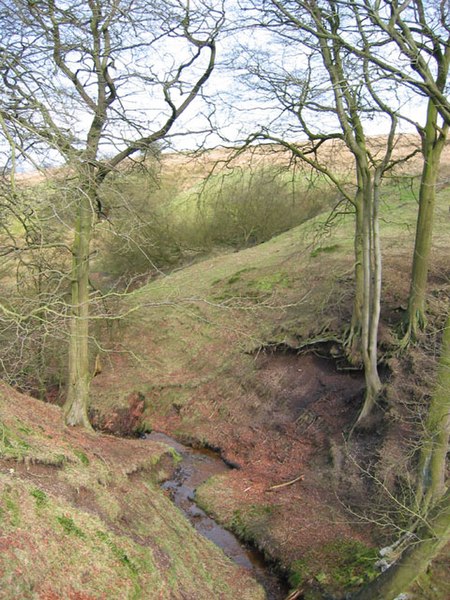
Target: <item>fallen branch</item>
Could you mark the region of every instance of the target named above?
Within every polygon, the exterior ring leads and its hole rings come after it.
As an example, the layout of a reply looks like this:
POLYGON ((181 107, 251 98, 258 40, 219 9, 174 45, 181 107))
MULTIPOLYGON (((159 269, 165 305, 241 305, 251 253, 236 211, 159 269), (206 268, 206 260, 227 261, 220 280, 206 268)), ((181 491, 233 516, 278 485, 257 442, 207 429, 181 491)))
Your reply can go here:
POLYGON ((299 475, 299 476, 287 482, 275 485, 272 486, 267 489, 266 492, 278 490, 294 484, 295 483, 304 479, 304 475, 299 475))
POLYGON ((299 588, 301 589, 297 589, 290 593, 284 600, 297 600, 303 593, 303 588, 299 588))

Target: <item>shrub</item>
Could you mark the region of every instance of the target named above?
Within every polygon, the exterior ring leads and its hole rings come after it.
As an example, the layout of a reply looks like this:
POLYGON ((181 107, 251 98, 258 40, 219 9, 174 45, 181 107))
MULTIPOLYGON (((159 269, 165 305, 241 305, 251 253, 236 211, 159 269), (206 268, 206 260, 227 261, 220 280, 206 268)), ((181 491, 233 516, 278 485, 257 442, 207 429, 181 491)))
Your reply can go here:
POLYGON ((223 180, 217 189, 206 190, 207 199, 197 206, 196 219, 203 227, 204 242, 206 246, 223 245, 238 249, 261 243, 309 219, 324 209, 324 203, 317 201, 313 194, 307 192, 301 182, 286 178, 286 175, 263 169, 254 173, 244 171, 223 180))
POLYGON ((134 276, 165 267, 180 263, 182 253, 178 239, 173 217, 171 213, 171 202, 177 191, 168 185, 159 188, 151 174, 126 174, 109 183, 109 197, 107 209, 109 220, 101 235, 100 254, 100 269, 115 277, 126 276, 134 276))
POLYGON ((114 276, 133 276, 161 269, 172 268, 198 256, 203 256, 218 248, 240 249, 264 242, 276 235, 300 224, 324 210, 334 196, 334 192, 323 184, 310 188, 305 178, 292 178, 285 172, 278 172, 273 169, 260 169, 253 173, 250 168, 245 170, 236 169, 225 175, 211 177, 189 192, 178 192, 174 185, 163 184, 157 188, 154 179, 142 176, 123 176, 122 181, 117 181, 111 193, 115 207, 111 212, 112 227, 104 231, 101 268, 114 276))
POLYGON ((0 229, 0 250, 4 258, 0 275, 3 308, 0 329, 0 377, 21 390, 43 398, 49 386, 60 384, 63 371, 61 345, 65 340, 67 301, 70 289, 68 274, 70 270, 71 256, 66 245, 65 237, 67 230, 63 227, 52 203, 53 195, 45 186, 27 187, 13 194, 11 190, 3 190, 2 199, 4 214, 0 229))

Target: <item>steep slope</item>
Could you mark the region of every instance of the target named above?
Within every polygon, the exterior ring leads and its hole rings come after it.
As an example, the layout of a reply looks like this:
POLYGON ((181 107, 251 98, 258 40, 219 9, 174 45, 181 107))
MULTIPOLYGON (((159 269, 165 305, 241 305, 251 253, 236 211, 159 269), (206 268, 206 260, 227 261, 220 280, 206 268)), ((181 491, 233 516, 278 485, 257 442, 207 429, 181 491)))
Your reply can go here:
POLYGON ((163 494, 156 483, 173 468, 175 457, 166 445, 136 440, 125 440, 63 427, 60 410, 18 393, 0 383, 0 598, 11 600, 67 598, 81 600, 104 598, 121 600, 127 598, 206 599, 264 598, 264 592, 244 571, 233 564, 213 545, 198 535, 181 514, 163 494))
MULTIPOLYGON (((202 505, 245 538, 253 540, 271 557, 290 569, 293 584, 309 582, 334 593, 373 575, 374 556, 369 547, 382 541, 382 528, 374 526, 374 514, 363 514, 368 494, 378 497, 378 482, 390 486, 411 485, 408 443, 417 435, 409 425, 405 405, 422 397, 427 386, 426 371, 432 376, 433 362, 424 352, 397 359, 393 332, 402 316, 407 295, 417 198, 408 188, 386 188, 382 208, 384 267, 383 310, 380 332, 380 355, 383 377, 390 380, 390 392, 385 400, 384 414, 378 414, 377 431, 359 435, 347 446, 342 435, 353 423, 363 395, 362 373, 348 369, 340 344, 352 310, 353 226, 351 215, 322 216, 257 247, 208 260, 159 279, 129 295, 123 305, 123 318, 117 320, 114 346, 102 356, 103 372, 93 380, 93 419, 98 426, 117 432, 133 429, 162 430, 190 442, 219 448, 226 459, 240 468, 206 483, 197 493, 202 505)), ((449 188, 440 190, 430 283, 430 317, 438 326, 448 300, 450 237, 448 227, 449 188)), ((426 340, 428 354, 437 352, 438 336, 434 330, 426 340)), ((388 509, 377 505, 373 511, 388 509)))
MULTIPOLYGON (((256 247, 210 259, 160 278, 124 297, 121 303, 121 314, 113 325, 114 347, 101 355, 103 372, 93 380, 93 410, 114 429, 111 407, 128 412, 129 405, 140 404, 136 395, 141 392, 145 417, 151 427, 154 418, 173 416, 177 422, 202 420, 202 396, 206 398, 206 412, 210 414, 212 401, 208 386, 223 386, 221 396, 234 396, 233 382, 258 379, 257 352, 282 345, 296 350, 313 343, 339 342, 352 310, 353 240, 353 216, 344 213, 329 219, 324 215, 256 247)), ((384 262, 383 317, 380 334, 382 351, 392 341, 386 326, 400 320, 407 293, 417 202, 409 187, 393 187, 385 189, 381 214, 384 262)), ((444 301, 448 274, 447 260, 450 243, 448 208, 450 192, 448 186, 439 193, 430 284, 430 314, 439 314, 439 293, 444 301)), ((339 348, 333 348, 333 353, 339 358, 339 348)))

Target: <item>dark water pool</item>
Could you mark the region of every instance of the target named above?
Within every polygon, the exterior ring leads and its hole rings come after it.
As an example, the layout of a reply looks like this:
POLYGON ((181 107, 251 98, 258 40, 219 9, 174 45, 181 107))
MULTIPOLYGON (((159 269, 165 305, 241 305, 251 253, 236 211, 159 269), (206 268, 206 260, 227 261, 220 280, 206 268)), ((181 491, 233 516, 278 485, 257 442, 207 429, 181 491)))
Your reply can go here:
POLYGON ((249 570, 254 578, 265 588, 268 600, 282 600, 288 592, 287 586, 273 571, 259 551, 240 542, 236 536, 219 525, 195 504, 195 489, 212 476, 226 472, 230 469, 217 453, 208 449, 193 449, 178 442, 172 438, 161 433, 151 432, 144 437, 153 441, 162 442, 175 449, 182 457, 182 461, 178 467, 172 479, 165 482, 161 488, 168 490, 173 501, 184 513, 198 532, 219 546, 228 557, 239 565, 249 570))

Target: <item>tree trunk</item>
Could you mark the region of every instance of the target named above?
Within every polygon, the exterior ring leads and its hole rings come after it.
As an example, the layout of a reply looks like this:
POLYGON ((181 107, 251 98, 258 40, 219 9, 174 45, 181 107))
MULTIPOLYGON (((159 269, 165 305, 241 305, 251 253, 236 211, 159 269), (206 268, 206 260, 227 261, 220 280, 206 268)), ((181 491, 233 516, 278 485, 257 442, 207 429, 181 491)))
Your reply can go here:
POLYGON ((405 345, 412 338, 416 338, 419 332, 426 328, 426 310, 425 306, 428 272, 431 249, 434 218, 436 185, 439 172, 440 157, 447 138, 448 126, 444 125, 440 132, 438 126, 438 113, 434 104, 430 99, 428 104, 427 117, 422 144, 423 150, 424 163, 421 180, 419 198, 419 208, 417 224, 410 289, 407 313, 405 319, 406 334, 404 340, 405 345))
POLYGON ((417 539, 400 557, 398 561, 354 596, 351 600, 392 600, 409 588, 412 584, 426 569, 431 561, 450 540, 450 489, 445 489, 446 457, 449 448, 450 420, 450 315, 449 313, 444 332, 436 388, 431 402, 419 466, 419 479, 418 502, 426 520, 424 525, 418 530, 417 539), (427 513, 429 506, 431 510, 427 513))
POLYGON ((361 360, 361 338, 363 314, 364 296, 364 281, 363 258, 363 195, 361 190, 358 190, 354 201, 355 211, 355 231, 354 244, 355 266, 354 270, 355 284, 355 295, 350 330, 349 334, 346 341, 346 350, 349 361, 353 364, 360 364, 361 360))
POLYGON ((427 523, 419 530, 417 541, 413 542, 395 563, 359 592, 351 596, 352 600, 393 600, 400 594, 408 589, 412 584, 427 568, 431 561, 447 543, 450 539, 450 489, 431 512, 427 523))
POLYGON ((362 176, 364 182, 363 197, 363 280, 364 286, 362 320, 361 347, 364 368, 366 388, 364 404, 355 425, 361 425, 372 411, 382 387, 378 372, 377 353, 377 345, 381 295, 381 256, 378 217, 379 191, 380 181, 376 174, 373 182, 368 169, 362 176))
POLYGON ((81 186, 80 195, 73 247, 72 272, 72 298, 69 349, 69 373, 67 398, 64 408, 66 424, 71 426, 80 425, 90 428, 88 416, 89 390, 91 377, 89 369, 89 258, 93 219, 93 207, 94 191, 92 180, 88 175, 87 181, 81 186))
POLYGON ((449 313, 443 334, 442 349, 435 391, 431 400, 427 420, 425 424, 425 430, 419 462, 419 479, 416 499, 420 510, 424 512, 438 500, 445 491, 446 457, 449 447, 450 425, 450 313, 449 313))

